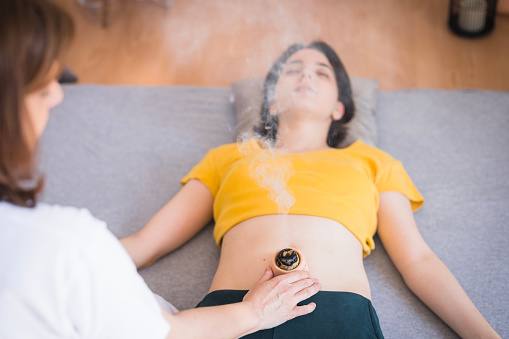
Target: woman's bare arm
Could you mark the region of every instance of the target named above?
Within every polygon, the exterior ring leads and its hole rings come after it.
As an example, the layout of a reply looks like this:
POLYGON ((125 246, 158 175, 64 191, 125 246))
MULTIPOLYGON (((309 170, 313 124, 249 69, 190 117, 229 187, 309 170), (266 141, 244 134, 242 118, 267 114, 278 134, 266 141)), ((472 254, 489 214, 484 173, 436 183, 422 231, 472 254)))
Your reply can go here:
POLYGON ((500 338, 494 330, 477 309, 454 276, 441 260, 433 253, 419 233, 408 198, 397 192, 385 192, 380 194, 380 206, 378 214, 378 233, 391 259, 401 274, 408 287, 434 312, 458 334, 463 338, 500 338))
POLYGON ((214 198, 207 186, 197 179, 193 179, 188 182, 139 232, 131 236, 121 239, 120 241, 127 251, 138 269, 147 267, 151 265, 164 255, 171 252, 181 246, 195 235, 212 220, 214 198))

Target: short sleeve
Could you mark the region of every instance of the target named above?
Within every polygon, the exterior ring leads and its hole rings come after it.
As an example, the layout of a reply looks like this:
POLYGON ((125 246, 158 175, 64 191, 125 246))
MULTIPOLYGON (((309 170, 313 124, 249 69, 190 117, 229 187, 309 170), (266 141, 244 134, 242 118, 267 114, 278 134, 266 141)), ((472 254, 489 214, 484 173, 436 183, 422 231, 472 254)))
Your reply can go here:
POLYGON ((381 192, 392 191, 401 193, 409 199, 411 203, 412 210, 415 211, 423 205, 424 199, 408 175, 401 162, 391 158, 391 159, 378 169, 375 178, 375 184, 380 194, 381 192))
POLYGON ((194 166, 192 170, 185 176, 181 180, 181 184, 184 185, 191 179, 198 179, 204 184, 208 187, 214 197, 215 197, 219 189, 220 183, 218 171, 217 167, 215 163, 214 158, 215 150, 210 150, 198 164, 194 166))
POLYGON ((81 336, 89 338, 148 338, 159 339, 166 338, 170 330, 170 325, 164 317, 155 296, 138 273, 135 266, 125 250, 116 238, 104 227, 91 227, 88 228, 94 232, 87 247, 76 251, 69 252, 66 259, 68 263, 73 263, 72 275, 66 296, 67 312, 70 316, 76 330, 81 336))

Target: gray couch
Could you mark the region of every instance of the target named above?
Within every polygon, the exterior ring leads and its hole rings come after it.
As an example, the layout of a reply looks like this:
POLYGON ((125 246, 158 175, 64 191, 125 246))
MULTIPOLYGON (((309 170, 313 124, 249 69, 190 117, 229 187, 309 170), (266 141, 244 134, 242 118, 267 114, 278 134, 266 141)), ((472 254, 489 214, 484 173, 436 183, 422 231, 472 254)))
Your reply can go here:
MULTIPOLYGON (((449 91, 420 89, 379 93, 376 113, 379 147, 401 160, 426 200, 424 207, 415 214, 421 233, 430 246, 452 271, 481 312, 503 338, 509 336, 509 295, 507 291, 509 271, 509 179, 509 92, 467 90, 449 91)), ((47 177, 47 185, 42 201, 88 208, 96 217, 107 222, 111 231, 118 237, 130 235, 139 230, 180 188, 179 180, 210 148, 232 141, 236 124, 230 88, 192 87, 149 87, 70 85, 64 87, 65 95, 64 103, 52 111, 50 121, 41 141, 42 167, 47 177)), ((454 333, 407 289, 380 242, 376 237, 376 250, 364 261, 371 284, 373 299, 386 338, 457 338, 454 333)), ((188 243, 141 273, 149 287, 181 309, 194 307, 206 293, 218 262, 219 252, 212 238, 211 224, 188 243)))

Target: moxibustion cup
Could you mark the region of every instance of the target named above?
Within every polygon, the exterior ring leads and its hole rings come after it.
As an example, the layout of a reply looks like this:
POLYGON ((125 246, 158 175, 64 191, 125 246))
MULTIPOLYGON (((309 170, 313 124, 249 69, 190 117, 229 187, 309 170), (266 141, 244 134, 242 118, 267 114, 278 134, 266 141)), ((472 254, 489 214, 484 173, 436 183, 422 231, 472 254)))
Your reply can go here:
POLYGON ((295 271, 299 270, 303 270, 307 271, 308 267, 302 255, 298 250, 291 248, 287 248, 277 251, 271 263, 271 266, 274 276, 285 274, 295 271))

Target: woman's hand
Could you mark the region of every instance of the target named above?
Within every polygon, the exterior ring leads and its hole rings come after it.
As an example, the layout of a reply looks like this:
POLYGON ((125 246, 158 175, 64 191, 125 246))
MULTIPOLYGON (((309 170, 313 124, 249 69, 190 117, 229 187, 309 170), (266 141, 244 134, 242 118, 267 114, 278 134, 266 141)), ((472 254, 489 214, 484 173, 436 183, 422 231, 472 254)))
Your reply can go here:
POLYGON ((321 289, 321 285, 317 279, 310 278, 308 271, 297 271, 273 278, 273 272, 268 266, 261 278, 245 296, 242 303, 248 305, 254 312, 258 319, 258 325, 255 331, 271 328, 281 324, 296 317, 311 313, 316 308, 316 304, 312 303, 302 306, 297 306, 298 303, 310 297, 315 294, 321 289))

